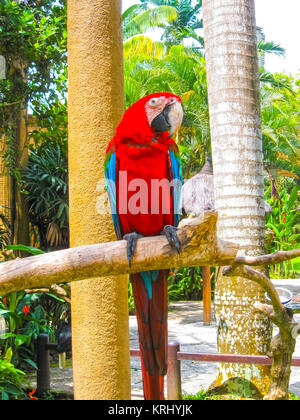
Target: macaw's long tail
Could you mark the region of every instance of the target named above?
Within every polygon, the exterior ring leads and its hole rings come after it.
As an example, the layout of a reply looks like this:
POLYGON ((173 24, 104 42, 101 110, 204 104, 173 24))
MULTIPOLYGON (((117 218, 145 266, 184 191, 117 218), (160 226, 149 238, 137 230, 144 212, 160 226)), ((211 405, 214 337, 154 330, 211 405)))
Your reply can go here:
POLYGON ((147 400, 164 400, 164 376, 167 372, 167 354, 168 332, 167 324, 168 320, 168 280, 169 270, 162 270, 136 274, 131 276, 138 326, 140 347, 142 359, 142 370, 144 390, 144 398, 147 400))

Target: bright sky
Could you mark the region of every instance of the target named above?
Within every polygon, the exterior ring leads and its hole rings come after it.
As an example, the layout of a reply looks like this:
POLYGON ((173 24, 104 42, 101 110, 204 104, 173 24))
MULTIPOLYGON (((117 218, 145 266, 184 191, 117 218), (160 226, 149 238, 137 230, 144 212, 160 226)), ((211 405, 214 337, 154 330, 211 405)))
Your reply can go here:
MULTIPOLYGON (((255 0, 256 6, 256 13, 257 25, 263 28, 267 41, 273 41, 278 44, 286 50, 286 54, 285 58, 277 57, 269 54, 266 58, 266 69, 271 72, 284 72, 294 74, 292 75, 300 74, 300 24, 299 20, 300 16, 300 0, 285 0, 283 3, 282 0, 255 0)), ((139 0, 122 0, 124 11, 133 4, 139 3, 139 0)))

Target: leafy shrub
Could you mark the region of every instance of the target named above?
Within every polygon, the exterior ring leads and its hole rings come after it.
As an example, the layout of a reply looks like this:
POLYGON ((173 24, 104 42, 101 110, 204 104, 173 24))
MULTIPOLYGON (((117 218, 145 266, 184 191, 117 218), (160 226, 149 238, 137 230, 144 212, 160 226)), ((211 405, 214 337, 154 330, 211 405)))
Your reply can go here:
POLYGON ((50 144, 46 147, 42 146, 30 151, 28 167, 23 175, 23 184, 24 192, 27 196, 27 200, 29 205, 29 214, 31 225, 38 227, 41 248, 46 250, 50 247, 55 248, 68 247, 68 223, 69 217, 68 194, 68 178, 67 155, 59 145, 50 144))
POLYGON ((1 400, 15 399, 21 396, 24 396, 24 392, 22 389, 22 383, 25 374, 20 370, 15 368, 14 365, 7 360, 0 357, 0 388, 1 400))
MULTIPOLYGON (((57 329, 63 313, 69 309, 68 303, 63 299, 56 295, 54 291, 44 292, 43 290, 30 293, 23 291, 11 293, 4 297, 0 297, 0 315, 4 319, 6 331, 3 331, 0 337, 0 350, 16 367, 21 369, 36 368, 35 359, 35 341, 39 334, 44 333, 48 334, 51 341, 55 342, 57 329)), ((21 245, 7 246, 11 250, 23 250, 32 254, 40 254, 44 252, 34 248, 21 245)))
MULTIPOLYGON (((271 187, 266 190, 266 197, 273 209, 273 213, 266 217, 266 233, 267 251, 270 253, 282 250, 289 250, 300 247, 300 221, 298 208, 299 206, 299 200, 298 195, 300 190, 300 186, 293 183, 291 188, 282 188, 278 196, 271 195, 271 187)), ((271 275, 277 277, 287 277, 296 275, 296 270, 292 261, 287 261, 277 265, 271 269, 271 275)))
POLYGON ((169 288, 172 292, 171 296, 171 300, 177 301, 178 300, 186 300, 190 301, 201 300, 203 296, 203 286, 202 271, 201 267, 195 267, 193 268, 181 268, 170 273, 169 284, 169 288))
POLYGON ((128 292, 128 299, 129 315, 135 315, 134 297, 133 296, 132 285, 129 281, 128 292))

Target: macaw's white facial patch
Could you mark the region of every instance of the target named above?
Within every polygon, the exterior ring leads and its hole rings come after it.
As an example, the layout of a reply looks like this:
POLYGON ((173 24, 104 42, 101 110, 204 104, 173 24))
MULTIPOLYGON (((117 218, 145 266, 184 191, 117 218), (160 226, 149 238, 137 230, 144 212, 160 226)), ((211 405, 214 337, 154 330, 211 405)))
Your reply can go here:
POLYGON ((181 103, 177 101, 175 101, 175 103, 170 106, 170 110, 168 115, 168 119, 171 126, 170 132, 170 136, 172 136, 180 127, 183 121, 183 109, 181 103))
POLYGON ((148 120, 150 126, 155 118, 160 114, 162 113, 166 105, 166 98, 164 97, 159 97, 157 98, 153 98, 151 99, 147 102, 145 107, 148 120))
POLYGON ((155 118, 163 112, 166 107, 166 106, 177 103, 178 101, 173 97, 166 98, 165 96, 161 96, 156 98, 152 98, 146 103, 145 107, 146 113, 150 127, 155 118))

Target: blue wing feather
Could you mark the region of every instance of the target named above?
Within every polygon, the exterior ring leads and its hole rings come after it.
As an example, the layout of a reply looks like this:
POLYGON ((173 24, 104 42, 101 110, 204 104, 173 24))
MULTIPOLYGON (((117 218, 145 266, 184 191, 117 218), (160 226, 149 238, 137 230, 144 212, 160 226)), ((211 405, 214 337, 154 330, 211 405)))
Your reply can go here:
POLYGON ((183 181, 181 162, 179 156, 172 151, 169 151, 171 166, 173 185, 173 198, 174 220, 174 226, 178 226, 180 218, 180 209, 181 193, 183 181))
POLYGON ((112 153, 105 166, 105 171, 106 185, 111 207, 112 216, 114 228, 118 239, 122 239, 122 235, 119 217, 117 209, 117 201, 116 180, 116 176, 117 166, 116 153, 112 153))

